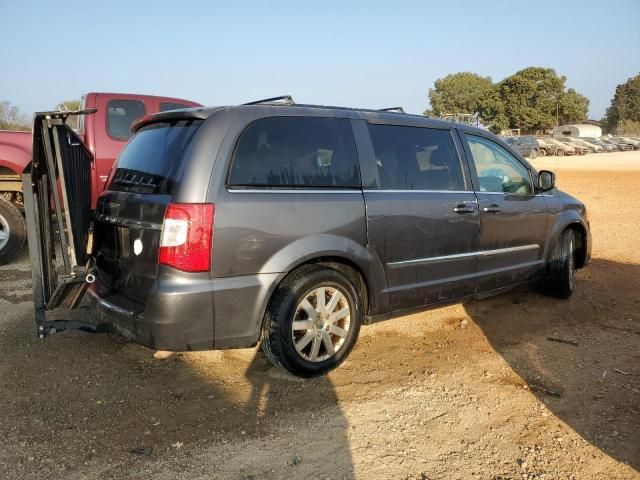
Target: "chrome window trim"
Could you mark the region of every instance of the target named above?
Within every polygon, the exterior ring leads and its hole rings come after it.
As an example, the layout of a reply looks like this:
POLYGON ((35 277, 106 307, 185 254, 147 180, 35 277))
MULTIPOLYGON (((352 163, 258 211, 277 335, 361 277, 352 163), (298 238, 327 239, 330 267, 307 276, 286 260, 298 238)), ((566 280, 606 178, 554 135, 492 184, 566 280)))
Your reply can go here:
POLYGON ((366 193, 435 193, 458 194, 472 194, 475 192, 472 190, 466 190, 462 191, 456 190, 436 190, 414 189, 415 190, 407 189, 364 189, 363 192, 366 193))
POLYGON ((542 194, 528 193, 506 192, 494 192, 478 191, 475 193, 486 195, 510 195, 525 196, 529 197, 540 196, 547 196, 549 195, 542 194))
POLYGON ((328 188, 324 189, 320 188, 312 189, 279 189, 273 188, 255 189, 227 188, 227 192, 234 194, 238 193, 265 194, 263 193, 274 194, 295 194, 300 193, 323 194, 361 194, 363 190, 353 189, 332 189, 328 188))
POLYGON ((415 265, 437 263, 475 257, 484 257, 530 250, 536 250, 540 249, 540 245, 536 244, 531 244, 520 246, 472 252, 441 256, 407 260, 387 263, 387 266, 392 269, 415 265))

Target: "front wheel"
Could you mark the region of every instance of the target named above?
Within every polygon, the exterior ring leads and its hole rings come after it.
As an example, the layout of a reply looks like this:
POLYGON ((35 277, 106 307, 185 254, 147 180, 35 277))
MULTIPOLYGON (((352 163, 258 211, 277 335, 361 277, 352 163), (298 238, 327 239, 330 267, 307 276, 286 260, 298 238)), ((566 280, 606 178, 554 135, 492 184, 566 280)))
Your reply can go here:
POLYGON ((24 217, 15 205, 4 198, 0 198, 0 265, 10 263, 20 252, 26 240, 26 227, 24 217))
POLYGON ((575 262, 575 232, 571 229, 566 229, 561 234, 551 254, 551 257, 547 265, 545 275, 543 279, 543 289, 548 295, 560 298, 569 298, 573 293, 575 286, 576 269, 575 262))
POLYGON ((565 154, 564 150, 560 149, 559 148, 556 152, 556 156, 564 156, 565 154))
POLYGON ((362 307, 357 291, 348 279, 338 271, 313 265, 309 265, 296 270, 282 282, 271 301, 265 317, 262 339, 262 347, 268 359, 276 366, 302 377, 315 377, 326 373, 340 365, 350 353, 357 339, 361 323, 362 307))
POLYGON ((530 156, 531 159, 536 159, 538 156, 538 150, 535 149, 531 151, 530 156))

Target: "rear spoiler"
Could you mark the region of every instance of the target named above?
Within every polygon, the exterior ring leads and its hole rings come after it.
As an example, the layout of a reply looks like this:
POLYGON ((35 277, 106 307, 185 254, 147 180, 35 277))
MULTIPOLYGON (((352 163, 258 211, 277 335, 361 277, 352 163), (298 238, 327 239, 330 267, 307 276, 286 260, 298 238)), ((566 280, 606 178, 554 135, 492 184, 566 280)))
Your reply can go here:
POLYGON ((203 107, 195 107, 193 108, 174 110, 146 115, 135 122, 131 125, 131 131, 135 133, 140 129, 150 124, 170 121, 191 120, 205 120, 211 114, 211 109, 203 107))
POLYGON ((95 280, 93 263, 90 256, 91 222, 91 195, 93 156, 80 138, 66 123, 68 116, 95 113, 95 109, 68 112, 41 112, 34 115, 32 160, 23 171, 22 178, 29 251, 32 273, 35 315, 38 336, 43 337, 58 330, 77 328, 93 329, 81 322, 51 321, 47 320, 47 313, 59 307, 73 309, 79 304, 89 284, 95 280))

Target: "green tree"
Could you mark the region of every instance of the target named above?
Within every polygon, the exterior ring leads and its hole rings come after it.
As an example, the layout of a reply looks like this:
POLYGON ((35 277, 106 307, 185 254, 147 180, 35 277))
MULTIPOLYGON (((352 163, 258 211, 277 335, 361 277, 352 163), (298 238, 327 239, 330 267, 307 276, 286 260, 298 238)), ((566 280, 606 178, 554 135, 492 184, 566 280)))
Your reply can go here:
POLYGON ((0 130, 31 130, 31 123, 29 117, 21 112, 17 106, 12 106, 10 101, 0 101, 0 130))
MULTIPOLYGON (((61 102, 56 106, 56 110, 60 110, 75 111, 80 109, 81 105, 81 100, 67 100, 62 102, 61 102)), ((78 116, 68 116, 67 123, 71 128, 76 129, 78 128, 78 116)))
POLYGON ((588 98, 579 93, 572 88, 569 88, 562 96, 559 102, 559 124, 564 124, 577 123, 586 119, 588 112, 589 102, 588 98))
POLYGON ((504 113, 509 122, 509 128, 519 128, 527 132, 546 129, 555 126, 556 122, 555 114, 557 102, 562 102, 564 90, 565 77, 557 75, 554 69, 538 67, 530 67, 519 71, 501 81, 497 86, 499 96, 504 105, 504 113))
POLYGON ((640 74, 628 79, 625 83, 618 85, 610 106, 607 110, 605 120, 610 130, 617 131, 621 123, 625 121, 640 122, 640 74))
POLYGON ((461 72, 459 73, 451 74, 434 82, 434 87, 429 90, 428 96, 431 106, 430 110, 425 111, 425 115, 434 116, 438 117, 450 113, 456 113, 473 114, 478 113, 483 99, 493 87, 492 81, 490 77, 483 77, 477 74, 469 72, 461 72))
POLYGON ((465 113, 478 114, 481 122, 496 133, 502 130, 519 128, 524 132, 529 132, 548 129, 556 126, 556 115, 559 123, 577 122, 585 119, 588 111, 589 100, 573 89, 565 90, 566 77, 557 75, 554 69, 538 67, 529 67, 517 72, 496 84, 492 83, 490 78, 467 72, 452 74, 435 81, 434 88, 429 90, 430 110, 425 111, 425 115, 440 116, 447 113, 465 113))

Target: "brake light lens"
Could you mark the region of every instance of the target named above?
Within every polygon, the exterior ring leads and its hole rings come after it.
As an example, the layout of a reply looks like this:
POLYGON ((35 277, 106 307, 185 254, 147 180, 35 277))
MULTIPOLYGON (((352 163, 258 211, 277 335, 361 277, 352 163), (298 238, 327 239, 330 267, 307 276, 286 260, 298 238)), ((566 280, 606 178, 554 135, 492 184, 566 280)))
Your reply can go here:
POLYGON ((159 264, 166 265, 187 272, 204 272, 210 270, 213 245, 214 221, 215 206, 211 204, 198 204, 170 203, 165 212, 159 250, 159 264))

